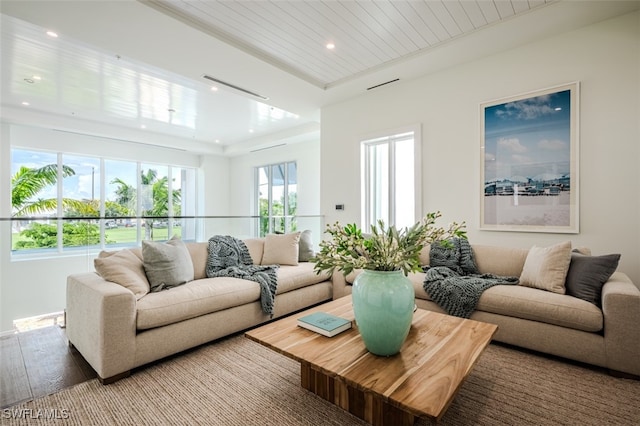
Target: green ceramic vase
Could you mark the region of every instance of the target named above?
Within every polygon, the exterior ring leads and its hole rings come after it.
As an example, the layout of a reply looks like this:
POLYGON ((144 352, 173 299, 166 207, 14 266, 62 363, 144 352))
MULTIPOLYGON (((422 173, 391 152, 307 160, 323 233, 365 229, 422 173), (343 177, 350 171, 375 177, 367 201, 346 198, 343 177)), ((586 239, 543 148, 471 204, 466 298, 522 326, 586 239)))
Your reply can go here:
POLYGON ((368 351, 376 355, 385 356, 390 356, 399 352, 408 334, 412 320, 415 302, 415 293, 411 281, 400 271, 379 271, 365 270, 354 279, 352 292, 353 308, 357 327, 368 351))

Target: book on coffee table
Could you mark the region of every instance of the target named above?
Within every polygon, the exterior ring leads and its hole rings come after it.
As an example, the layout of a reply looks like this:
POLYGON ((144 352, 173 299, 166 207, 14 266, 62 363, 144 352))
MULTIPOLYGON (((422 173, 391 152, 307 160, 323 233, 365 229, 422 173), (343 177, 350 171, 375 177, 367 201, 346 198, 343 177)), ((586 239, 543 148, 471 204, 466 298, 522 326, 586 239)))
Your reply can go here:
POLYGON ((312 314, 302 317, 297 320, 297 325, 304 328, 308 329, 328 337, 332 337, 346 330, 350 329, 352 325, 351 321, 345 319, 334 315, 323 312, 317 312, 312 314))

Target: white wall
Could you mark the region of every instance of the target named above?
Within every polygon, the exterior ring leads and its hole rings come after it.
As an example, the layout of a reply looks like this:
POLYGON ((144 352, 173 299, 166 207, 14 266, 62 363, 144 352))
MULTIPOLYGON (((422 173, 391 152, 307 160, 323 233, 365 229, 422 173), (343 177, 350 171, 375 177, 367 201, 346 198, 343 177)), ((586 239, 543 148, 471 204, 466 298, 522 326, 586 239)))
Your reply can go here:
POLYGON ((593 254, 622 253, 620 268, 640 285, 640 12, 635 12, 621 17, 432 74, 416 80, 392 84, 348 101, 323 108, 321 120, 321 211, 327 224, 338 220, 342 223, 360 222, 359 141, 364 134, 418 123, 422 124, 423 213, 438 210, 443 212, 442 225, 454 219, 467 221, 470 242, 528 248, 533 245, 546 245, 569 239, 576 245, 592 247, 593 254), (545 88, 580 80, 580 234, 562 234, 479 231, 481 186, 480 181, 480 103, 545 88), (336 212, 333 205, 342 203, 346 206, 344 212, 336 212))
MULTIPOLYGON (((230 206, 230 215, 237 215, 256 214, 254 188, 254 168, 261 166, 277 163, 293 161, 297 162, 298 215, 306 215, 315 216, 320 214, 320 142, 317 138, 306 141, 285 145, 230 158, 229 168, 230 206)), ((314 242, 319 241, 319 236, 323 230, 321 221, 317 218, 298 218, 299 229, 311 229, 313 234, 314 242)))

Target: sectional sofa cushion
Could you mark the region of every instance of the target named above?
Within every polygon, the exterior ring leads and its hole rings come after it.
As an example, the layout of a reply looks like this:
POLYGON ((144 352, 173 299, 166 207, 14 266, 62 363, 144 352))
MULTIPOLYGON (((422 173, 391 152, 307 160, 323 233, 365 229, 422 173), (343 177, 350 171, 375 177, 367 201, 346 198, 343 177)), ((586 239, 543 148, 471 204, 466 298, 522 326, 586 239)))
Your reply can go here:
POLYGON ((143 240, 142 245, 143 264, 152 292, 164 290, 184 284, 194 279, 194 268, 190 253, 181 239, 175 237, 165 243, 143 240))
POLYGON ((138 301, 137 305, 136 326, 139 331, 163 326, 203 315, 253 302, 259 302, 260 296, 260 287, 258 283, 241 279, 229 277, 218 277, 197 280, 163 291, 149 294, 138 301))
POLYGON ((277 271, 278 285, 276 294, 280 294, 325 281, 331 278, 329 274, 325 272, 318 274, 315 273, 314 268, 315 264, 308 262, 302 262, 296 266, 286 265, 280 266, 277 271))
POLYGON ((524 264, 529 252, 529 249, 513 248, 499 246, 479 245, 475 244, 471 246, 474 253, 474 259, 480 274, 489 273, 502 276, 520 276, 522 272, 524 264))
POLYGON ((565 241, 549 247, 542 247, 534 246, 530 249, 525 261, 520 278, 520 284, 524 286, 545 290, 560 294, 566 294, 565 282, 571 259, 571 241, 565 241))
MULTIPOLYGON (((517 285, 499 285, 484 291, 478 303, 476 310, 551 324, 591 332, 602 331, 604 318, 601 310, 594 305, 583 300, 555 293, 517 285)), ((408 277, 412 282, 417 299, 432 301, 431 297, 423 289, 424 273, 411 273, 408 277)))
POLYGON ((521 286, 508 286, 498 285, 484 291, 479 301, 476 310, 530 320, 588 332, 598 332, 602 330, 604 325, 604 319, 603 312, 593 304, 580 299, 552 292, 521 286))
POLYGON ((97 273, 104 279, 119 284, 133 292, 137 300, 141 299, 144 296, 150 291, 150 285, 144 270, 142 259, 135 254, 132 250, 124 249, 116 251, 102 251, 94 261, 94 266, 97 273))
MULTIPOLYGON (((137 306, 136 326, 138 330, 144 330, 159 327, 225 309, 260 301, 260 287, 258 283, 231 277, 217 277, 196 280, 168 290, 149 294, 138 301, 137 306)), ((313 269, 314 264, 306 262, 296 266, 282 266, 277 270, 278 280, 277 294, 283 294, 297 289, 326 281, 330 276, 324 273, 316 274, 313 269)), ((279 301, 276 297, 276 306, 279 301)))
POLYGON ((270 234, 266 235, 264 245, 264 250, 261 263, 263 265, 270 265, 274 264, 281 265, 298 265, 300 232, 294 232, 296 233, 282 234, 270 234))
POLYGON ((566 280, 566 289, 568 294, 594 304, 599 307, 601 306, 601 296, 602 288, 617 268, 621 254, 613 254, 598 256, 589 256, 574 252, 571 255, 571 261, 566 280))

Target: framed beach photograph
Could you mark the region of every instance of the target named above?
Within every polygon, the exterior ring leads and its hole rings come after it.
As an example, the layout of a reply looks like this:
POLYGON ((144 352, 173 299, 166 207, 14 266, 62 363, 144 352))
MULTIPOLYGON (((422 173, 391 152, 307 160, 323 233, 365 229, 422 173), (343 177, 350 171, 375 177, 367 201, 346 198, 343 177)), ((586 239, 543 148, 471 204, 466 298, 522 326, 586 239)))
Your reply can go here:
POLYGON ((579 82, 559 86, 481 104, 481 207, 480 230, 558 233, 579 233, 578 174, 578 134, 579 82))

